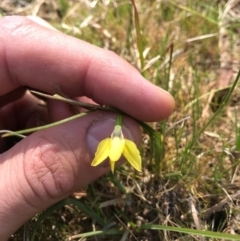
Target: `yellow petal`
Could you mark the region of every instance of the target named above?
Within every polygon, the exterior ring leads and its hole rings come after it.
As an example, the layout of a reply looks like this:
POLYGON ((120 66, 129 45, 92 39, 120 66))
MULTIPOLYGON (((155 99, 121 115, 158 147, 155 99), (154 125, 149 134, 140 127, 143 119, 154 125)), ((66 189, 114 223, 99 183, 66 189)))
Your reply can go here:
POLYGON ((110 161, 110 165, 112 173, 114 173, 115 161, 110 161))
POLYGON ((99 143, 97 150, 95 154, 95 157, 91 164, 91 166, 96 166, 103 162, 109 155, 109 152, 111 144, 111 139, 109 138, 107 138, 103 140, 99 143))
POLYGON ((111 145, 109 153, 109 157, 111 161, 111 162, 115 162, 119 160, 123 152, 123 151, 125 144, 125 139, 122 137, 117 137, 119 136, 111 138, 111 145))
POLYGON ((123 152, 124 157, 128 160, 128 161, 137 171, 141 172, 142 170, 142 162, 139 150, 138 149, 134 142, 133 142, 129 140, 125 139, 125 146, 123 152))

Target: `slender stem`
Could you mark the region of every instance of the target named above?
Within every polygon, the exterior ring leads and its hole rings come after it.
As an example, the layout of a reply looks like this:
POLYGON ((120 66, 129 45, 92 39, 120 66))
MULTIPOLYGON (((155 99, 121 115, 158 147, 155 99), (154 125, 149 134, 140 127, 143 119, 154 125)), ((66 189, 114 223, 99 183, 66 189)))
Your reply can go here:
POLYGON ((2 137, 16 136, 14 135, 16 135, 29 133, 41 130, 47 129, 51 127, 59 125, 70 121, 78 118, 83 116, 87 114, 88 113, 82 113, 75 115, 65 119, 49 124, 37 127, 26 129, 14 132, 3 134, 2 137))
POLYGON ((121 114, 117 116, 115 127, 116 126, 118 125, 122 127, 123 123, 123 114, 122 116, 121 114))
POLYGON ((17 136, 21 138, 25 138, 27 136, 19 134, 13 131, 7 130, 0 130, 0 133, 6 133, 4 134, 5 136, 7 132, 9 134, 10 132, 10 135, 17 136))
POLYGON ((31 93, 44 97, 50 99, 59 100, 73 105, 77 105, 89 110, 107 110, 111 111, 120 112, 120 111, 112 107, 108 106, 104 106, 93 104, 91 104, 83 102, 70 99, 63 97, 57 94, 53 95, 50 95, 46 94, 36 91, 31 90, 31 93))

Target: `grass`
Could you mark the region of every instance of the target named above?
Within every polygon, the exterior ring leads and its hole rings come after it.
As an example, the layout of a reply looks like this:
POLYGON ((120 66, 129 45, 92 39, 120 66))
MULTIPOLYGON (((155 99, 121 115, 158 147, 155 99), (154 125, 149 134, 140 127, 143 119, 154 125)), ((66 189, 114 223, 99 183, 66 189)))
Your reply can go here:
MULTIPOLYGON (((136 173, 127 165, 118 168, 115 174, 106 175, 71 197, 51 207, 31 220, 14 235, 11 240, 51 240, 199 240, 240 240, 239 236, 229 235, 240 231, 238 219, 240 212, 237 195, 231 196, 239 190, 238 156, 239 142, 238 109, 229 102, 223 103, 216 113, 211 102, 211 96, 218 91, 217 87, 219 62, 218 35, 218 5, 212 0, 199 1, 195 0, 175 1, 140 0, 112 1, 84 1, 48 0, 41 5, 37 14, 45 19, 58 29, 68 34, 87 41, 95 45, 112 50, 134 65, 149 81, 166 89, 173 95, 176 101, 176 109, 169 119, 160 123, 150 124, 159 134, 161 154, 156 158, 150 158, 150 139, 148 134, 143 132, 142 152, 144 169, 143 173, 136 173), (134 11, 133 4, 135 2, 137 11, 134 11), (236 150, 232 149, 236 143, 236 150)), ((32 14, 36 11, 36 3, 32 1, 22 1, 17 4, 10 1, 0 11, 0 15, 10 15, 16 13, 23 15, 32 14)), ((233 93, 239 89, 237 85, 233 93)))

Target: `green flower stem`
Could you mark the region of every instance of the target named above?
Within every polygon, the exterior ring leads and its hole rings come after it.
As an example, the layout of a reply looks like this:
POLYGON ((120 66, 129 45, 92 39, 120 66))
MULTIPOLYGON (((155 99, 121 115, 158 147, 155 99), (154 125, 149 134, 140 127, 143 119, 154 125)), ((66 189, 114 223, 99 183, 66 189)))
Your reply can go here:
POLYGON ((103 106, 92 104, 87 103, 74 100, 63 97, 57 94, 51 95, 46 94, 36 91, 31 90, 31 93, 50 99, 59 100, 70 104, 79 106, 89 110, 105 110, 112 111, 116 112, 121 113, 120 111, 112 107, 108 106, 103 106))
POLYGON ((123 115, 118 115, 117 117, 115 126, 121 126, 122 128, 123 120, 123 115))
POLYGON ((0 133, 6 133, 4 134, 5 136, 7 132, 9 135, 9 133, 20 138, 25 138, 26 136, 25 135, 17 134, 16 132, 8 130, 0 130, 0 133))
POLYGON ((2 135, 2 137, 17 136, 19 136, 19 134, 25 134, 41 130, 47 129, 51 127, 59 125, 67 122, 81 117, 87 114, 88 113, 82 113, 75 115, 65 119, 49 124, 37 127, 26 129, 15 132, 10 132, 2 135))

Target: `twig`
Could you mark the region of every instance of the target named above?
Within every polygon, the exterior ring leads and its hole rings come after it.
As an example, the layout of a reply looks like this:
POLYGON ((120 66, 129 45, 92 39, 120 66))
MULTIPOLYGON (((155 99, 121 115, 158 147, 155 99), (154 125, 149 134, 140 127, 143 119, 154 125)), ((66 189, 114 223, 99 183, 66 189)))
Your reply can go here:
MULTIPOLYGON (((197 230, 201 230, 201 224, 198 216, 198 212, 195 207, 193 200, 193 197, 190 197, 188 200, 192 215, 193 219, 194 222, 197 230)), ((203 236, 199 236, 199 238, 201 241, 205 241, 205 238, 203 236)))
POLYGON ((203 215, 207 218, 208 218, 213 214, 216 212, 221 211, 226 204, 231 200, 236 198, 240 196, 240 190, 238 191, 234 194, 228 196, 222 200, 221 201, 210 208, 206 209, 203 213, 203 215))

